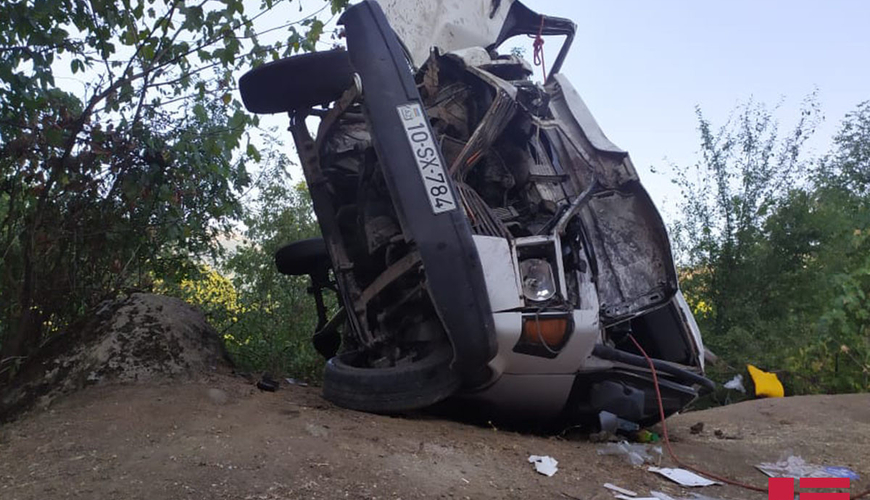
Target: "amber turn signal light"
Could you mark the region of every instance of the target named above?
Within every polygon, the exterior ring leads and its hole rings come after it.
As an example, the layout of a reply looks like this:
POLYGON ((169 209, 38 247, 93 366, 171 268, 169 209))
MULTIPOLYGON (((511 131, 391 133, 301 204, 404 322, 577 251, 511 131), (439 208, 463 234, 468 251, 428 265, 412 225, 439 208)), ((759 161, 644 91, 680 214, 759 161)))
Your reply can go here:
POLYGON ((522 341, 533 344, 545 344, 549 347, 556 348, 562 345, 568 332, 569 323, 568 318, 562 317, 548 317, 532 316, 523 319, 522 341))

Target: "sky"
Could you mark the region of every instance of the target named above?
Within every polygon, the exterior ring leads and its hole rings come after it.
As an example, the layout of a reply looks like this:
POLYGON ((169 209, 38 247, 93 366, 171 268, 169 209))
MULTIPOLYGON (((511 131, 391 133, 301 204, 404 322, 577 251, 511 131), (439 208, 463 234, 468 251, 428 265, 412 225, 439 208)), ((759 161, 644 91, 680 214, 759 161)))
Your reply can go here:
MULTIPOLYGON (((802 99, 817 89, 824 120, 810 145, 817 155, 825 153, 845 114, 870 97, 870 1, 858 0, 807 1, 803 0, 730 1, 640 0, 577 1, 525 0, 525 4, 537 12, 573 19, 579 30, 562 71, 573 83, 606 134, 618 146, 628 151, 648 191, 669 219, 679 193, 669 182, 668 164, 694 164, 699 144, 695 111, 697 105, 713 124, 723 124, 735 106, 750 99, 773 106, 782 103, 777 114, 783 126, 796 123, 802 99)), ((547 61, 553 61, 560 42, 555 38, 545 43, 547 61)))
MULTIPOLYGON (((679 192, 671 183, 670 164, 693 165, 699 144, 695 111, 698 106, 714 126, 723 124, 736 106, 751 99, 772 106, 780 105, 777 116, 785 130, 796 122, 802 100, 816 89, 825 120, 808 146, 818 155, 825 153, 845 114, 870 97, 870 0, 767 0, 763 1, 613 0, 602 1, 524 0, 525 4, 537 12, 573 19, 579 30, 562 72, 570 79, 611 141, 629 152, 643 182, 667 220, 674 218, 679 192)), ((320 0, 304 0, 291 6, 286 15, 296 17, 322 7, 320 0)), ((561 41, 555 36, 545 42, 546 61, 553 62, 561 41)), ((503 46, 530 45, 528 40, 514 39, 503 46)), ((321 50, 330 48, 327 42, 318 46, 321 50)))

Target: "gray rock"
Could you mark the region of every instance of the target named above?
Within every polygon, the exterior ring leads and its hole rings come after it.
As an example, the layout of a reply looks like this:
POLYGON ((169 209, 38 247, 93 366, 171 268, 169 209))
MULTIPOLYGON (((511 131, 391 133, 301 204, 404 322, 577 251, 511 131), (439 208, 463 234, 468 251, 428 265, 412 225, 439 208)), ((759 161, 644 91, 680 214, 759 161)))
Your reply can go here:
POLYGON ((43 408, 59 395, 77 391, 86 386, 117 382, 127 383, 166 380, 191 379, 232 366, 219 336, 200 311, 179 299, 154 294, 136 293, 124 299, 101 305, 82 321, 78 322, 46 344, 27 361, 8 387, 0 391, 0 421, 4 421, 36 404, 43 408))
POLYGON ((224 405, 228 403, 229 398, 226 392, 220 389, 214 388, 210 388, 207 392, 208 397, 213 403, 219 405, 224 405))

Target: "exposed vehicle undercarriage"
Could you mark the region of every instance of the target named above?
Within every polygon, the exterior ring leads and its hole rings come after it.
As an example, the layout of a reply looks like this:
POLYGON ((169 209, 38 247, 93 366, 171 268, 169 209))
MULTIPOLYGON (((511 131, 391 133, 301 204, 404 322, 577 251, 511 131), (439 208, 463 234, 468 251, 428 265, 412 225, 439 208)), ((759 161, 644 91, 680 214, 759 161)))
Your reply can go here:
POLYGON ((571 21, 536 15, 518 2, 493 2, 491 19, 502 15, 498 39, 489 46, 465 46, 448 51, 435 45, 425 58, 400 44, 376 2, 367 0, 347 12, 348 50, 305 55, 250 72, 241 82, 246 105, 257 112, 289 111, 294 138, 324 238, 287 246, 276 257, 281 272, 311 275, 320 319, 313 343, 329 361, 325 375, 324 396, 342 405, 369 411, 394 411, 425 406, 456 394, 491 406, 557 416, 590 416, 604 410, 635 421, 655 420, 652 384, 642 352, 651 355, 662 373, 666 412, 677 411, 697 395, 693 386, 704 386, 701 338, 679 291, 666 230, 627 155, 606 139, 572 85, 558 72, 574 33, 571 21), (566 42, 544 85, 533 82, 530 64, 516 55, 498 53, 497 48, 506 38, 533 32, 566 35, 566 42), (326 287, 338 292, 343 308, 329 320, 320 293, 326 287), (301 71, 321 68, 328 86, 315 87, 300 79, 301 71), (317 134, 311 138, 305 119, 313 113, 321 118, 317 134), (317 110, 312 105, 332 101, 331 105, 317 110), (290 97, 264 97, 276 92, 290 97))
MULTIPOLYGON (((548 233, 584 184, 591 185, 591 175, 584 180, 563 170, 553 154, 554 132, 547 129, 549 95, 529 80, 530 70, 527 63, 514 56, 498 57, 489 68, 467 67, 458 56, 434 54, 416 76, 437 142, 458 193, 458 200, 468 217, 473 234, 511 239, 548 233), (522 82, 514 97, 514 89, 494 75, 522 82)), ((321 161, 324 175, 334 189, 337 223, 353 264, 353 283, 360 293, 357 309, 370 346, 381 346, 386 357, 415 341, 430 341, 440 335, 437 319, 426 294, 425 281, 410 275, 419 270, 420 260, 403 237, 401 226, 392 204, 361 110, 357 104, 338 118, 334 131, 325 139, 321 161)), ((576 275, 571 275, 567 297, 561 298, 567 311, 574 308, 580 300, 576 275)), ((588 262, 578 251, 566 256, 568 269, 586 270, 588 262)), ((579 229, 567 232, 579 251, 582 247, 579 229)), ((445 197, 435 199, 446 205, 452 202, 445 197)))

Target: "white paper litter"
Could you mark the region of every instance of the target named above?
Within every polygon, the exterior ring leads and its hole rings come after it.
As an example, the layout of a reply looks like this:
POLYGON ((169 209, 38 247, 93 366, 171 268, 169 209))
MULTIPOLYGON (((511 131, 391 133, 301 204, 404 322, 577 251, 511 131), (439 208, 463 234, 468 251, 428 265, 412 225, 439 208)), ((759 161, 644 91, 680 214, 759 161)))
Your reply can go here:
POLYGON ((531 455, 528 459, 529 462, 534 464, 537 472, 550 477, 554 475, 557 471, 557 460, 549 456, 543 456, 531 455))
POLYGON ((837 477, 847 477, 856 481, 860 479, 860 476, 852 470, 845 467, 839 467, 825 466, 806 463, 800 456, 787 456, 789 457, 776 463, 763 463, 756 466, 761 472, 770 477, 801 477, 814 478, 837 477))
POLYGON ((742 374, 738 374, 730 380, 723 385, 724 388, 738 391, 745 394, 746 392, 745 388, 743 384, 743 378, 742 374))
POLYGON ((616 497, 614 498, 621 500, 661 500, 655 497, 632 497, 624 495, 618 494, 617 494, 613 496, 616 497))
POLYGON ((636 497, 637 493, 633 491, 626 489, 622 488, 611 483, 607 483, 603 484, 604 489, 605 488, 618 493, 632 497, 636 497))
POLYGON ((720 483, 710 480, 692 472, 684 469, 672 468, 664 468, 654 467, 650 466, 648 470, 659 474, 683 486, 690 487, 697 487, 715 485, 720 483))

